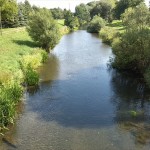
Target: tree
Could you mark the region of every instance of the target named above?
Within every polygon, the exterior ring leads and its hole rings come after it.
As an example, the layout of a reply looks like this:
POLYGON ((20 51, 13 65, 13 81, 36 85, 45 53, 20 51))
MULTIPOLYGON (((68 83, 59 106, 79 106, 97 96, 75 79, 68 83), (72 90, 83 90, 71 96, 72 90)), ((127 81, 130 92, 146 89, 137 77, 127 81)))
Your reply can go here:
POLYGON ((59 42, 60 36, 60 32, 58 27, 56 23, 53 19, 51 14, 49 10, 45 9, 42 9, 36 12, 31 12, 33 13, 29 16, 28 27, 27 25, 27 30, 34 41, 36 41, 40 46, 44 48, 48 51, 53 48, 59 42))
POLYGON ((102 18, 98 16, 94 16, 87 28, 87 31, 93 33, 98 33, 101 29, 101 28, 105 26, 105 22, 102 18))
POLYGON ((27 1, 29 0, 25 0, 24 5, 24 18, 26 23, 27 23, 29 16, 29 15, 32 11, 32 8, 29 2, 27 1))
POLYGON ((85 22, 86 22, 90 21, 91 17, 90 19, 90 12, 88 6, 84 4, 79 4, 81 5, 76 6, 75 10, 75 14, 79 19, 80 25, 81 25, 85 22))
POLYGON ((63 19, 64 17, 64 13, 62 9, 60 8, 53 8, 55 9, 50 9, 51 12, 54 19, 63 19))
POLYGON ((65 14, 65 23, 64 24, 70 28, 72 30, 79 27, 79 21, 77 17, 75 17, 71 11, 67 11, 65 14))
POLYGON ((72 29, 76 29, 77 28, 78 30, 79 25, 80 27, 78 17, 74 16, 76 17, 73 17, 70 23, 69 27, 72 29))
POLYGON ((129 30, 141 30, 145 28, 148 28, 150 25, 150 18, 149 14, 150 14, 147 7, 146 8, 145 4, 142 4, 140 5, 135 8, 129 8, 126 10, 125 11, 124 15, 123 13, 121 17, 124 25, 128 27, 126 30, 128 31, 129 30))
POLYGON ((115 17, 118 19, 120 19, 121 15, 122 14, 126 11, 124 10, 130 7, 134 7, 138 5, 143 2, 145 1, 143 0, 121 0, 117 2, 116 5, 115 10, 114 8, 115 12, 115 17))
POLYGON ((116 67, 120 69, 131 70, 139 73, 143 75, 148 68, 149 70, 150 62, 150 50, 149 52, 150 44, 150 32, 149 28, 150 24, 149 20, 150 18, 150 13, 148 9, 144 4, 141 4, 136 7, 127 9, 123 15, 122 16, 123 21, 126 26, 126 31, 122 37, 121 40, 118 41, 113 43, 113 51, 116 56, 113 65, 116 67))
POLYGON ((2 36, 2 8, 4 4, 5 1, 4 0, 0 0, 0 24, 1 34, 2 36))
POLYGON ((0 0, 1 14, 1 19, 4 27, 13 27, 14 22, 15 24, 15 19, 17 16, 18 11, 17 4, 15 0, 0 0))
POLYGON ((99 2, 97 2, 97 4, 91 9, 90 14, 92 19, 95 15, 97 15, 108 21, 111 21, 112 19, 111 20, 112 16, 112 10, 114 6, 114 0, 108 0, 110 1, 103 0, 99 2))

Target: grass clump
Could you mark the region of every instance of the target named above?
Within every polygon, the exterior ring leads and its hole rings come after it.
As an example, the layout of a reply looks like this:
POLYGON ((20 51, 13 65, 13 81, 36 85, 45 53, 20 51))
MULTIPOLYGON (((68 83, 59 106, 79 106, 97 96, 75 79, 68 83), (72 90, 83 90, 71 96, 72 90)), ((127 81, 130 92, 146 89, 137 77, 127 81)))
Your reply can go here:
POLYGON ((39 81, 39 76, 37 72, 38 71, 36 71, 32 68, 30 64, 24 69, 24 80, 28 87, 29 86, 34 86, 38 85, 39 81))
POLYGON ((8 81, 2 84, 1 82, 0 87, 0 133, 3 132, 6 126, 11 123, 14 123, 14 121, 16 114, 16 106, 20 99, 23 93, 23 89, 19 82, 18 82, 15 80, 11 80, 9 81, 8 81))

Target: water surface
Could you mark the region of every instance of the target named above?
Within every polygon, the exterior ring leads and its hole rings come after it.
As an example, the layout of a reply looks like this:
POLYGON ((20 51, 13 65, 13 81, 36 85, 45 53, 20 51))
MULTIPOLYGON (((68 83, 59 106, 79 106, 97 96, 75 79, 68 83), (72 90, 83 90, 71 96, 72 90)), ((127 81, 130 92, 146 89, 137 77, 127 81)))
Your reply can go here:
POLYGON ((20 115, 13 129, 6 134, 0 145, 0 149, 5 150, 12 150, 16 149, 21 150, 150 150, 150 105, 149 92, 144 84, 139 79, 135 79, 127 75, 123 75, 114 70, 108 68, 107 63, 110 57, 112 57, 112 51, 110 47, 102 43, 100 39, 95 35, 81 30, 64 36, 59 43, 51 53, 48 62, 39 69, 41 80, 39 87, 40 88, 28 90, 25 95, 25 99, 23 102, 23 111, 20 115))

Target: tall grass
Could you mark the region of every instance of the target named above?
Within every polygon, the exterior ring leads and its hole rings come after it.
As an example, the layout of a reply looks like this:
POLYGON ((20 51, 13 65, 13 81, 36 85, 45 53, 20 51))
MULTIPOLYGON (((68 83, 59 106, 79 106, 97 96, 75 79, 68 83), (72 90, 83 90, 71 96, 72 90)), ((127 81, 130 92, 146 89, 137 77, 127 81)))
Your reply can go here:
POLYGON ((16 115, 16 106, 20 99, 23 93, 23 89, 19 82, 15 80, 11 79, 13 80, 6 81, 8 82, 2 83, 0 85, 0 133, 3 132, 3 131, 8 124, 13 123, 14 123, 14 119, 16 115))

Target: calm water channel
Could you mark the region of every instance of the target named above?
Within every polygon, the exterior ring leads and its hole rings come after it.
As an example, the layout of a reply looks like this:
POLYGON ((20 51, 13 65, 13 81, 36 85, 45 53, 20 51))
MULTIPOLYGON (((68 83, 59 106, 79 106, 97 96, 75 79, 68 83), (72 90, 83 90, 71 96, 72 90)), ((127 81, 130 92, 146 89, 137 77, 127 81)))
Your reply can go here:
POLYGON ((0 150, 83 150, 150 150, 150 93, 139 79, 135 79, 126 75, 122 75, 114 70, 108 68, 107 63, 112 54, 111 48, 103 43, 96 36, 81 30, 64 36, 59 43, 51 53, 48 62, 42 66, 39 70, 41 78, 41 82, 38 89, 31 89, 25 93, 25 99, 22 105, 22 111, 13 129, 8 132, 0 144, 0 150))

